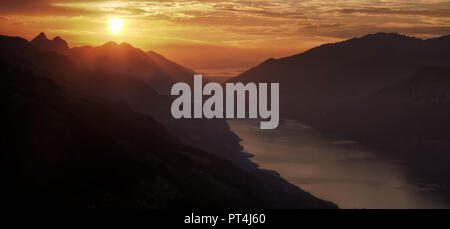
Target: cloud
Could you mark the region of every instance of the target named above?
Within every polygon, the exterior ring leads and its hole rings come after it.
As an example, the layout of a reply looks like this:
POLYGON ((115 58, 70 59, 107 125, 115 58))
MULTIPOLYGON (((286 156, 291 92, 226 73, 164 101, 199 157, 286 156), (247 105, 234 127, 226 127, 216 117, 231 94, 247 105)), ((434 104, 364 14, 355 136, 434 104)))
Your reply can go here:
POLYGON ((12 1, 8 0, 0 0, 0 15, 21 15, 25 16, 34 15, 32 16, 41 15, 46 15, 73 16, 84 15, 92 13, 92 12, 86 9, 76 9, 68 7, 55 6, 54 4, 57 2, 71 2, 74 0, 62 0, 58 1, 54 0, 16 0, 12 1))
MULTIPOLYGON (((79 44, 103 42, 107 39, 120 39, 110 36, 106 23, 109 17, 116 16, 122 17, 126 20, 125 33, 119 38, 143 48, 155 46, 165 47, 165 52, 175 57, 181 50, 174 44, 201 44, 206 57, 212 45, 227 47, 236 52, 236 63, 245 62, 242 48, 250 48, 252 52, 256 50, 273 50, 260 55, 267 59, 270 52, 279 57, 285 54, 293 54, 291 50, 299 51, 323 43, 337 41, 376 32, 397 32, 424 38, 450 34, 450 2, 438 0, 284 0, 178 0, 171 1, 157 0, 35 0, 0 0, 0 14, 2 23, 0 32, 17 33, 29 35, 45 30, 57 35, 65 35, 70 38, 70 42, 79 44)), ((209 60, 200 58, 189 62, 206 63, 209 60)), ((200 49, 193 46, 192 50, 187 48, 185 54, 200 49)), ((180 56, 179 59, 189 61, 180 56)))
POLYGON ((444 9, 446 8, 440 9, 398 9, 382 8, 369 7, 365 8, 360 8, 354 9, 350 8, 342 9, 338 10, 339 13, 350 14, 362 14, 383 15, 404 15, 417 16, 440 17, 450 17, 450 8, 444 9))

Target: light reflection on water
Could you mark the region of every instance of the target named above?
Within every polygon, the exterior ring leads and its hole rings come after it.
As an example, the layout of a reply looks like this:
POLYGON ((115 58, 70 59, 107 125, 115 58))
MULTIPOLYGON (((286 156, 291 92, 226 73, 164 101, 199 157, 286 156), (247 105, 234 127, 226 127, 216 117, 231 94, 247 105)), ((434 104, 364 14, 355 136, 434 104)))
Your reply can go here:
POLYGON ((359 146, 356 142, 348 140, 332 141, 326 139, 312 128, 294 120, 282 120, 278 128, 274 130, 259 130, 259 122, 254 120, 229 120, 228 122, 231 128, 242 140, 241 144, 246 151, 254 155, 253 161, 263 168, 277 171, 283 178, 320 198, 334 202, 342 208, 448 208, 429 192, 425 192, 414 183, 409 182, 406 178, 403 165, 397 162, 383 160, 374 153, 359 146))

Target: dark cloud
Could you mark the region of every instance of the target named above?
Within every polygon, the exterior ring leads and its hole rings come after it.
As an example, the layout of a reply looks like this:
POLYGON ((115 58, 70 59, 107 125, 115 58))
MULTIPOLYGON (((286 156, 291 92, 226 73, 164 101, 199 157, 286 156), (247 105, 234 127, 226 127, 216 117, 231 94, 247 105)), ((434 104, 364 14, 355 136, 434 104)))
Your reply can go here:
POLYGON ((51 15, 74 16, 91 14, 96 13, 85 9, 78 9, 58 6, 54 6, 53 3, 60 3, 75 2, 75 0, 58 0, 60 1, 52 0, 0 0, 0 15, 33 15, 37 16, 42 15, 51 15))

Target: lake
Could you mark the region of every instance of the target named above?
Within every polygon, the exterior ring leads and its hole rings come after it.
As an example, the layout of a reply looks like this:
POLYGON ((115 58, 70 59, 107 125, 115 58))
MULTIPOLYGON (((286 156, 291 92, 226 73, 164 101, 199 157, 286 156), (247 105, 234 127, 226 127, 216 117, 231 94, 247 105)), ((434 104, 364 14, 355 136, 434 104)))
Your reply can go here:
POLYGON ((274 130, 260 130, 258 120, 227 120, 231 128, 242 140, 241 144, 246 152, 254 155, 253 161, 263 168, 277 171, 283 178, 318 197, 335 203, 342 208, 450 208, 430 191, 423 188, 409 180, 406 175, 406 169, 401 162, 382 158, 376 152, 363 148, 356 142, 346 139, 338 140, 331 140, 323 136, 311 127, 294 120, 281 120, 278 128, 274 130))

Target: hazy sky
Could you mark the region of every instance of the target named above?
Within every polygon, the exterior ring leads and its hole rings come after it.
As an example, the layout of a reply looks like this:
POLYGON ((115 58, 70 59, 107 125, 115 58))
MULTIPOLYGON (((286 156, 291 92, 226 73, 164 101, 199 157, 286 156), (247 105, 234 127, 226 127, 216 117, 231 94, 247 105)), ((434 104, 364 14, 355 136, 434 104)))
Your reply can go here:
POLYGON ((228 1, 210 0, 144 1, 132 0, 128 1, 46 0, 0 0, 0 34, 21 36, 30 39, 43 30, 51 37, 58 35, 67 40, 71 46, 90 45, 98 45, 111 40, 126 42, 145 50, 154 50, 172 59, 197 70, 209 68, 227 71, 249 67, 271 57, 280 57, 297 53, 323 43, 337 41, 376 32, 396 32, 424 38, 450 34, 450 1, 430 0, 258 0, 234 0, 228 1), (123 31, 113 35, 109 29, 108 20, 114 17, 124 19, 123 31))

